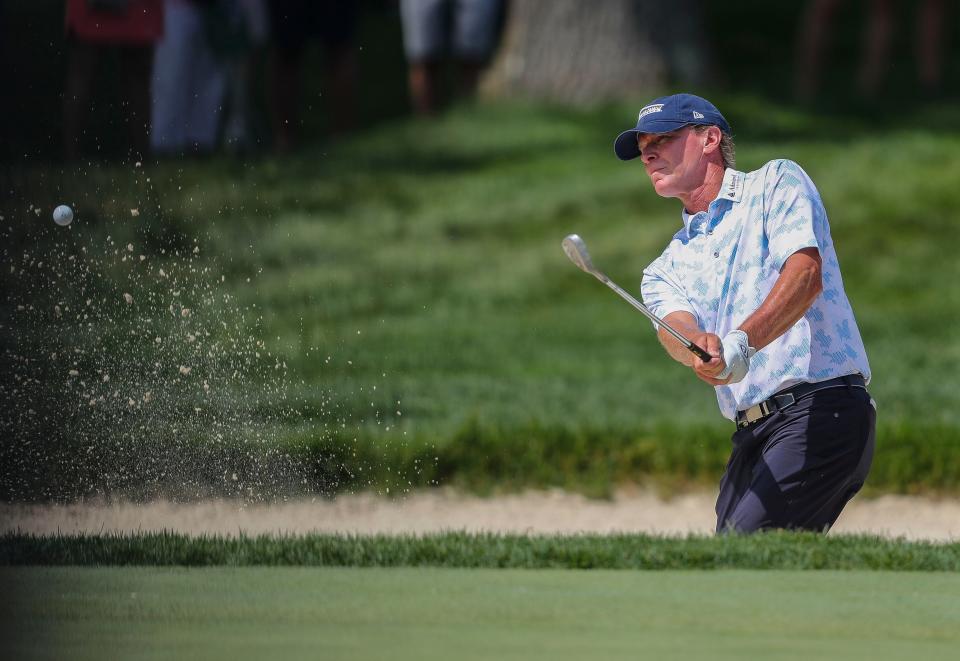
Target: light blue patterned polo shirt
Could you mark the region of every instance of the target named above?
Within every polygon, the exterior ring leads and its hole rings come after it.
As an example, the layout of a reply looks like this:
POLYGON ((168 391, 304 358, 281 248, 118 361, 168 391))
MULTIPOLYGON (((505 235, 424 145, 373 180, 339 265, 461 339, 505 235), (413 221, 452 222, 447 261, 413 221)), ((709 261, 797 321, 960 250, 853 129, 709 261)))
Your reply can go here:
POLYGON ((778 391, 801 382, 817 382, 860 372, 869 382, 870 372, 865 349, 841 280, 840 269, 821 198, 810 178, 795 162, 777 159, 748 174, 727 168, 719 194, 706 211, 691 215, 683 211, 684 228, 677 232, 661 256, 645 269, 641 289, 643 301, 659 317, 678 311, 692 312, 703 330, 722 336, 739 325, 759 307, 775 284, 784 261, 799 249, 817 247, 821 256, 823 290, 800 320, 751 359, 749 372, 740 383, 715 387, 722 415, 733 420, 737 412, 765 400, 778 391))

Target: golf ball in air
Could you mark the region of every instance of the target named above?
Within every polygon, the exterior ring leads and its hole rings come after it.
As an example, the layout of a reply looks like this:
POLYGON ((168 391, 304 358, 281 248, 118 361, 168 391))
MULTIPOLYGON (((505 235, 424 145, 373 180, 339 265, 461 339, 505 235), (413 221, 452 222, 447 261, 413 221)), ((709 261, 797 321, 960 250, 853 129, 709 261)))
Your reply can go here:
POLYGON ((68 205, 58 205, 53 212, 53 219, 56 224, 60 226, 67 226, 73 221, 73 211, 68 205))

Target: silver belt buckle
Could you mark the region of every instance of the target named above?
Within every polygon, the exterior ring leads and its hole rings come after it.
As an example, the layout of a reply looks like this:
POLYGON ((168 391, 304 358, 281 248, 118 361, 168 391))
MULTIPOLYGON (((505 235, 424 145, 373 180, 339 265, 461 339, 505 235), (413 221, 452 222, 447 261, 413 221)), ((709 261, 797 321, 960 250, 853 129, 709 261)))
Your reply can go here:
POLYGON ((767 415, 768 411, 766 406, 766 402, 762 402, 749 408, 745 413, 745 419, 748 425, 761 419, 767 415))
MULTIPOLYGON (((757 404, 742 412, 742 419, 737 423, 740 428, 744 427, 770 415, 773 411, 768 404, 769 399, 757 404)), ((779 397, 785 399, 782 405, 779 400, 776 402, 777 406, 776 410, 782 410, 787 407, 793 405, 796 401, 795 396, 791 393, 786 393, 782 395, 776 395, 770 399, 775 399, 779 397)))
POLYGON ((763 417, 760 405, 759 404, 751 407, 739 413, 737 424, 739 428, 743 428, 763 417))
POLYGON ((766 417, 772 412, 767 400, 765 400, 749 408, 743 412, 743 419, 739 426, 744 427, 766 417))

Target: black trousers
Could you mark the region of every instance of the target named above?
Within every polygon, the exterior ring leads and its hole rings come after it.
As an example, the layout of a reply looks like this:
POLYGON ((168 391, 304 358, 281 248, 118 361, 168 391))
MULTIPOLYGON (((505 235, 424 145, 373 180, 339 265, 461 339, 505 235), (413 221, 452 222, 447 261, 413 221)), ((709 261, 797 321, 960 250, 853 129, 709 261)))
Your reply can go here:
POLYGON ((861 488, 869 471, 874 451, 876 415, 874 403, 864 388, 840 386, 812 393, 786 408, 735 432, 732 437, 733 449, 720 485, 720 491, 716 505, 717 532, 752 532, 765 529, 780 528, 826 531, 835 523, 845 505, 861 488))

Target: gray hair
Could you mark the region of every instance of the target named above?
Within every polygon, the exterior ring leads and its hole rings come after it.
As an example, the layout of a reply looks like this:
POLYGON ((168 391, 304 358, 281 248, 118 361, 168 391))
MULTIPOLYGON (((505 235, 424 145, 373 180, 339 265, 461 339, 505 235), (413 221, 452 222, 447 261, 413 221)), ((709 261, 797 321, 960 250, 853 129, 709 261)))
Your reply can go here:
MULTIPOLYGON (((723 162, 724 168, 735 168, 736 161, 735 154, 735 147, 733 139, 731 135, 721 130, 721 139, 719 147, 723 162)), ((712 125, 694 125, 694 130, 699 134, 703 132, 712 125)))

